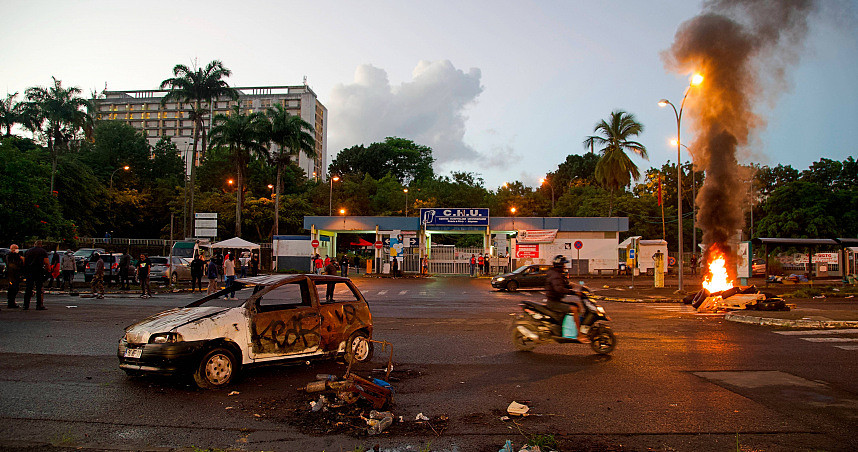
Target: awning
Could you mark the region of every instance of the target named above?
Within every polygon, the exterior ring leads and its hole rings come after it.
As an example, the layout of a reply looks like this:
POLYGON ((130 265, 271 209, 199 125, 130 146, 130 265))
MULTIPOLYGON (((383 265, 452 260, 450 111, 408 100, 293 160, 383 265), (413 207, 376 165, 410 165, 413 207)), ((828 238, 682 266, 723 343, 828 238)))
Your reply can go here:
POLYGON ((238 237, 234 237, 234 238, 215 243, 211 245, 211 248, 243 249, 249 249, 251 250, 260 248, 260 245, 247 241, 238 237))
POLYGON ((352 246, 371 246, 374 244, 370 242, 365 240, 364 239, 359 237, 359 238, 358 242, 353 242, 349 244, 352 246))

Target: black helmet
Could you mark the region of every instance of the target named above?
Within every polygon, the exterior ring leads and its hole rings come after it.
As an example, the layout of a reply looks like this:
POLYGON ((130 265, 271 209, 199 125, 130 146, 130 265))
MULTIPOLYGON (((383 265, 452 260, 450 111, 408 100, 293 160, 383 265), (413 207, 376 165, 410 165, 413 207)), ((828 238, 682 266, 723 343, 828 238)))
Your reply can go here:
POLYGON ((568 262, 568 260, 562 255, 558 255, 553 258, 553 259, 552 263, 555 268, 563 268, 568 262))

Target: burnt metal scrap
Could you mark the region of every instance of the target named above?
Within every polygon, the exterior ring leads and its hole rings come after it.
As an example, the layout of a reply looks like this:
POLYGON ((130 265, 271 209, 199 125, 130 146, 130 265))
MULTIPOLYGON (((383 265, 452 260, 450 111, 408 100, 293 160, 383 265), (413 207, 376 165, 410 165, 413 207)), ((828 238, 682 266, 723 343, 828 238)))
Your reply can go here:
POLYGON ((704 288, 697 292, 686 296, 683 300, 685 304, 690 304, 700 312, 713 312, 735 310, 786 311, 790 310, 782 298, 775 297, 760 291, 752 284, 751 286, 737 287, 718 292, 710 292, 704 288))

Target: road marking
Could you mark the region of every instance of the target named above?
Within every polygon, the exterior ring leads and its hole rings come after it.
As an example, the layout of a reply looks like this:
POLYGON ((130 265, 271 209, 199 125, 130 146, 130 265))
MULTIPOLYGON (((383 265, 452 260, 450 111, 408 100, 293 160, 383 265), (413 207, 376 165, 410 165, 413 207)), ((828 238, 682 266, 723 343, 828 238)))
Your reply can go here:
POLYGON ((404 295, 409 291, 407 290, 403 290, 399 292, 399 295, 404 295))
POLYGON ((845 350, 858 350, 858 345, 842 345, 840 346, 836 346, 834 347, 839 348, 845 350))
POLYGON ((774 331, 774 333, 784 335, 809 335, 832 334, 858 334, 858 328, 854 329, 837 329, 815 330, 788 331, 774 331))
POLYGON ((802 340, 812 342, 858 342, 858 338, 850 338, 828 337, 822 337, 818 338, 802 338, 802 340))
POLYGON ((424 296, 422 295, 427 295, 427 292, 425 291, 421 291, 420 290, 419 295, 424 296))
POLYGON ((378 295, 383 295, 387 294, 388 290, 382 290, 378 292, 378 295))

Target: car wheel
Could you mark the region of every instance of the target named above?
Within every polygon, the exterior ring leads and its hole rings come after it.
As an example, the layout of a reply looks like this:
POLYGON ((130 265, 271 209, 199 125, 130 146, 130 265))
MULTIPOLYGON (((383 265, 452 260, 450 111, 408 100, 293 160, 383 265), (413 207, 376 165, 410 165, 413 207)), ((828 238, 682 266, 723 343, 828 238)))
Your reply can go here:
POLYGON ((204 355, 196 369, 193 376, 196 383, 200 388, 207 389, 215 389, 223 387, 230 383, 234 378, 238 369, 237 361, 232 352, 225 348, 218 347, 210 350, 204 355))
POLYGON ((174 273, 171 274, 171 278, 170 279, 173 285, 177 285, 178 283, 178 274, 174 272, 174 273))
POLYGON ((517 282, 515 281, 510 281, 507 285, 507 291, 510 292, 515 292, 517 291, 519 286, 517 282))
POLYGON ((366 333, 362 331, 358 331, 351 335, 346 345, 346 360, 349 362, 353 360, 357 362, 365 362, 371 360, 374 352, 373 343, 368 340, 366 333))

